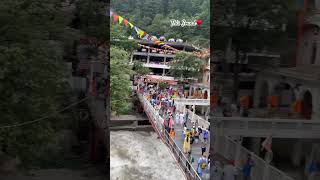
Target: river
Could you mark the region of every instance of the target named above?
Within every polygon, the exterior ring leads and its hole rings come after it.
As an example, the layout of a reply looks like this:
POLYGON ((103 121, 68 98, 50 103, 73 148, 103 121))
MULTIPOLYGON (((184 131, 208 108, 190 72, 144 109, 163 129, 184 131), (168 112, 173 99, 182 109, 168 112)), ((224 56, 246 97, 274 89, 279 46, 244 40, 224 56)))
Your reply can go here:
POLYGON ((144 132, 122 131, 110 131, 110 166, 111 180, 173 180, 171 179, 180 180, 185 180, 185 176, 177 163, 174 159, 169 150, 157 136, 154 132, 144 132))

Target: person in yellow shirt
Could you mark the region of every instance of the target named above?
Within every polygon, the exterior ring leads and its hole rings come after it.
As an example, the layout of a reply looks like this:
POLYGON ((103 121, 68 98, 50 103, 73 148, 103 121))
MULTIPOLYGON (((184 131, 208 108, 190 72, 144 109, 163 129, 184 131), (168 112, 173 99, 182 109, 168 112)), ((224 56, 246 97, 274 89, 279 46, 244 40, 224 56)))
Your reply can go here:
POLYGON ((188 129, 186 132, 186 135, 184 140, 183 149, 184 153, 188 153, 190 150, 190 137, 191 135, 188 129))

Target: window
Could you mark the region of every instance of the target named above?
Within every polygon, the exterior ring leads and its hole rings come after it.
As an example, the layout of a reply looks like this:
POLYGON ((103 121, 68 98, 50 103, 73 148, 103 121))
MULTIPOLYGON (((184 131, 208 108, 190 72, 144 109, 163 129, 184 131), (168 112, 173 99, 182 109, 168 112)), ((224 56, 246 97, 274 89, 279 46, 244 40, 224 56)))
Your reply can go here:
POLYGON ((315 64, 316 58, 317 48, 317 44, 315 41, 312 46, 311 62, 311 64, 315 64))

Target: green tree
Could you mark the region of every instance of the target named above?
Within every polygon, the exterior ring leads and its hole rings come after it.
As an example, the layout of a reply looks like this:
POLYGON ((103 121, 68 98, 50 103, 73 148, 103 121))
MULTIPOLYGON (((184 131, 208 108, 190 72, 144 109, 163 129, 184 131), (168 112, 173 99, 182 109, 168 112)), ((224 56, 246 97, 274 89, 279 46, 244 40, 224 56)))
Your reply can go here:
POLYGON ((176 54, 173 62, 170 66, 170 74, 174 76, 182 79, 183 78, 198 78, 201 76, 203 67, 203 61, 193 54, 191 53, 184 52, 180 52, 176 54))
MULTIPOLYGON (((64 59, 66 45, 70 45, 76 32, 69 27, 71 18, 65 16, 60 0, 29 1, 21 0, 13 1, 0 1, 0 22, 2 26, 0 29, 1 34, 0 41, 0 114, 1 112, 0 126, 24 123, 56 112, 57 109, 61 109, 64 103, 68 103, 67 93, 70 87, 66 81, 67 75, 67 71, 64 59)), ((23 126, 8 128, 0 128, 0 150, 6 154, 13 157, 18 156, 24 164, 30 164, 39 160, 39 154, 44 151, 47 145, 52 139, 52 135, 55 131, 55 124, 65 117, 61 114, 52 116, 43 121, 23 126)))
MULTIPOLYGON (((125 17, 131 22, 138 27, 144 30, 151 35, 154 35, 158 37, 165 36, 167 39, 172 38, 178 39, 179 38, 192 43, 200 44, 205 47, 209 46, 210 28, 210 10, 209 12, 210 5, 210 0, 162 0, 164 1, 151 0, 145 1, 131 0, 119 1, 115 0, 111 1, 112 9, 120 15, 125 17), (184 19, 188 21, 196 19, 201 19, 203 23, 200 28, 196 27, 183 28, 179 27, 170 27, 171 23, 170 22, 171 19, 174 19, 182 21, 184 19), (204 38, 206 40, 204 43, 204 38)), ((135 33, 132 29, 131 32, 135 33)))
POLYGON ((130 86, 130 75, 133 73, 129 64, 129 57, 127 52, 126 51, 115 46, 112 46, 110 49, 110 88, 111 106, 111 110, 119 114, 124 114, 128 112, 129 111, 129 107, 128 100, 129 100, 131 91, 130 86))

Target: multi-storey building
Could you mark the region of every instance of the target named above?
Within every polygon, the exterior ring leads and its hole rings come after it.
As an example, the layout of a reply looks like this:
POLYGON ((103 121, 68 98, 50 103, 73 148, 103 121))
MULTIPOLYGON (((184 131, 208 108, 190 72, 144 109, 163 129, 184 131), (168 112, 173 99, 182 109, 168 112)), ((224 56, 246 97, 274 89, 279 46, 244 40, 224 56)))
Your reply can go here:
MULTIPOLYGON (((287 127, 293 127, 295 123, 293 120, 304 122, 309 119, 313 130, 319 128, 317 123, 311 123, 320 119, 320 48, 318 48, 320 37, 319 31, 320 25, 320 0, 309 0, 304 3, 298 21, 300 28, 297 39, 298 43, 297 47, 293 47, 296 51, 296 60, 292 59, 293 63, 289 66, 284 66, 281 61, 277 52, 273 53, 269 51, 251 53, 247 54, 249 57, 240 62, 241 70, 239 74, 239 100, 241 96, 250 96, 249 118, 263 118, 265 122, 282 119, 287 127)), ((302 174, 310 159, 320 161, 319 153, 320 149, 317 140, 303 139, 297 131, 296 138, 274 138, 272 144, 272 149, 274 153, 274 161, 279 168, 288 172, 297 179, 305 179, 302 174), (296 167, 295 172, 286 171, 288 167, 296 167)), ((213 84, 218 90, 218 95, 232 98, 233 80, 232 66, 234 66, 234 53, 228 48, 222 51, 217 51, 214 61, 213 74, 213 84)), ((263 137, 250 137, 244 138, 243 145, 259 155, 263 137)), ((226 47, 231 47, 231 43, 226 47)), ((238 116, 238 114, 233 114, 233 116, 238 116)), ((265 137, 271 134, 266 134, 265 137)))
MULTIPOLYGON (((131 53, 130 63, 138 62, 142 62, 144 67, 148 67, 151 71, 151 75, 146 75, 146 78, 152 82, 166 81, 172 85, 177 85, 177 79, 175 79, 169 75, 170 64, 174 59, 175 55, 174 52, 168 51, 166 52, 157 48, 157 46, 151 41, 139 41, 142 46, 131 53)), ((209 57, 201 59, 205 59, 202 77, 194 81, 189 79, 188 88, 184 89, 184 93, 188 98, 201 99, 210 99, 210 61, 209 57)), ((183 50, 189 52, 193 52, 197 51, 197 47, 180 42, 168 42, 168 46, 169 45, 179 50, 183 50)), ((196 111, 200 114, 205 115, 209 115, 209 101, 206 106, 197 106, 196 111)))

